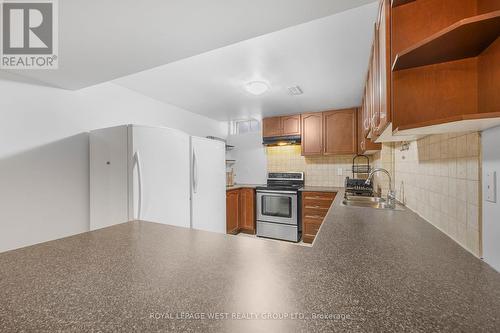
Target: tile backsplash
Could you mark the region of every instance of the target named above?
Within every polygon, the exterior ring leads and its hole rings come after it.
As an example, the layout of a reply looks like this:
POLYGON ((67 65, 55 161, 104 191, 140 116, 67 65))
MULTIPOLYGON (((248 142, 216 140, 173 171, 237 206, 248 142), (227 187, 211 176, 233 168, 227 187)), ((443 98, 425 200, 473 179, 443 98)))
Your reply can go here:
POLYGON ((401 152, 398 145, 395 150, 395 166, 397 184, 402 187, 399 197, 412 209, 477 256, 481 256, 480 231, 480 140, 479 133, 472 133, 468 134, 444 135, 430 136, 411 144, 408 151, 401 152))
MULTIPOLYGON (((383 143, 382 150, 369 157, 373 168, 382 168, 387 170, 391 175, 392 181, 392 185, 394 188, 394 143, 383 143)), ((387 196, 389 188, 389 179, 386 174, 382 173, 376 173, 374 176, 373 187, 375 192, 379 192, 383 196, 387 196)))
POLYGON ((305 157, 301 155, 301 147, 298 145, 285 146, 267 147, 267 168, 268 172, 290 171, 301 171, 305 172, 305 183, 309 186, 325 186, 344 187, 345 177, 352 175, 351 170, 353 155, 335 156, 305 157))
MULTIPOLYGON (((471 252, 477 256, 481 256, 481 218, 480 195, 480 133, 460 133, 458 134, 434 135, 409 143, 408 150, 402 150, 402 143, 397 143, 392 147, 394 184, 398 199, 411 209, 471 252)), ((382 164, 389 159, 383 157, 390 153, 383 151, 388 149, 385 145, 380 156, 375 156, 375 164, 382 164)))
MULTIPOLYGON (((476 256, 481 257, 481 237, 480 146, 480 133, 459 133, 458 134, 432 135, 409 143, 408 150, 402 150, 402 143, 393 143, 383 144, 382 150, 370 158, 371 166, 384 168, 391 173, 398 200, 453 239, 476 256)), ((346 175, 351 177, 352 155, 340 156, 301 157, 301 146, 266 147, 268 172, 287 171, 305 171, 306 186, 328 186, 343 187, 346 175), (339 176, 339 168, 342 172, 339 176)), ((374 183, 375 190, 380 189, 383 196, 387 194, 389 186, 387 175, 380 173, 375 176, 374 183)))

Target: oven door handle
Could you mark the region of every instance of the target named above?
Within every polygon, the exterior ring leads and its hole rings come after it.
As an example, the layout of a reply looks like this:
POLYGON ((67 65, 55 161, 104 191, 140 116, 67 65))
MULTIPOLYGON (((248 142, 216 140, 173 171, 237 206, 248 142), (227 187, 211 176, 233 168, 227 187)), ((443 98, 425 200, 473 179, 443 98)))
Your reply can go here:
POLYGON ((275 190, 277 191, 271 190, 257 190, 257 193, 264 193, 281 194, 288 194, 297 195, 297 192, 291 191, 283 191, 275 190))

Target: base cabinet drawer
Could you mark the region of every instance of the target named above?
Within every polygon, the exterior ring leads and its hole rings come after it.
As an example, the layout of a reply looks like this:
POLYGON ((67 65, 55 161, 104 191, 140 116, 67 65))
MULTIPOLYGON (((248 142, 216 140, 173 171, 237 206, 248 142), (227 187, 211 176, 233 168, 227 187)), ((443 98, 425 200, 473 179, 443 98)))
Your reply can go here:
POLYGON ((333 201, 335 197, 335 193, 331 192, 303 192, 302 197, 304 201, 310 200, 315 201, 333 201))
POLYGON ((305 243, 312 243, 318 231, 334 200, 336 193, 330 192, 302 192, 302 238, 305 243))
POLYGON ((305 199, 307 200, 303 200, 303 205, 304 209, 322 209, 327 211, 331 205, 331 204, 333 201, 333 199, 325 200, 319 200, 305 199))
POLYGON ((321 226, 321 221, 313 220, 304 220, 303 223, 303 241, 306 243, 312 243, 321 226))
POLYGON ((329 209, 330 208, 304 208, 302 214, 304 218, 307 218, 309 216, 313 216, 313 218, 316 216, 320 216, 323 218, 325 217, 329 209))
POLYGON ((304 221, 308 221, 315 222, 321 224, 323 221, 326 215, 327 214, 304 214, 302 220, 304 221))

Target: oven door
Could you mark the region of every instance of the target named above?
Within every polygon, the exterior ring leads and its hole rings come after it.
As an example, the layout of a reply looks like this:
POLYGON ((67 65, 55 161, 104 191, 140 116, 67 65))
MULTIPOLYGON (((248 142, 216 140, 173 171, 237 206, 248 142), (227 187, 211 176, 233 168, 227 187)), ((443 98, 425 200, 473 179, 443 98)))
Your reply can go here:
POLYGON ((257 220, 261 221, 295 225, 297 225, 297 216, 298 212, 297 205, 297 192, 275 191, 267 191, 263 190, 261 191, 257 191, 257 220))

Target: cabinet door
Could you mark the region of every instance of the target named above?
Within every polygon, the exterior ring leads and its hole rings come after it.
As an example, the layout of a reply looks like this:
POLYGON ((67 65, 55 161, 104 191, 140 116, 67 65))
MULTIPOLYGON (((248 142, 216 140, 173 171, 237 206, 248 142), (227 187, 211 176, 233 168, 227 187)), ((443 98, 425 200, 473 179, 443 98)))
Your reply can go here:
MULTIPOLYGON (((367 78, 365 99, 366 107, 364 111, 364 127, 365 137, 367 137, 372 127, 371 115, 373 108, 373 99, 372 80, 373 74, 372 61, 370 57, 369 69, 367 78)), ((372 55, 373 56, 373 51, 372 55)))
POLYGON ((240 190, 240 208, 239 212, 240 217, 239 222, 239 228, 242 232, 254 234, 255 232, 255 191, 250 188, 244 188, 240 190))
POLYGON ((300 135, 301 133, 301 126, 300 115, 294 115, 290 116, 285 116, 281 117, 281 120, 283 131, 282 135, 288 136, 291 135, 300 135))
POLYGON ((378 31, 378 26, 376 25, 375 29, 373 49, 372 66, 372 92, 373 106, 371 116, 371 122, 372 126, 371 129, 372 137, 376 136, 377 129, 379 124, 380 114, 380 82, 379 75, 380 77, 379 58, 379 45, 378 40, 379 36, 378 31))
POLYGON ((328 155, 341 154, 355 154, 357 150, 356 125, 356 109, 346 109, 344 110, 338 110, 323 113, 324 139, 324 154, 328 155))
POLYGON ((308 113, 306 114, 302 114, 301 118, 302 128, 302 136, 301 147, 303 156, 314 155, 322 155, 323 151, 323 113, 308 113))
POLYGON ((391 73, 390 68, 390 35, 388 35, 390 29, 388 17, 390 14, 390 6, 389 1, 383 0, 380 7, 378 29, 378 36, 377 40, 378 46, 378 61, 379 77, 378 75, 379 83, 379 114, 378 121, 375 125, 375 133, 378 137, 383 132, 391 120, 390 109, 390 77, 391 73))
POLYGON ((233 234, 237 233, 239 226, 238 227, 239 213, 239 198, 240 190, 230 190, 232 191, 227 191, 226 196, 226 230, 228 234, 233 234))
POLYGON ((283 132, 281 117, 273 117, 269 118, 264 118, 263 121, 263 137, 270 137, 281 136, 283 132))
MULTIPOLYGON (((363 126, 363 110, 362 108, 358 108, 357 113, 357 126, 358 144, 357 153, 359 154, 363 154, 365 149, 364 137, 363 126)), ((364 100, 363 103, 364 105, 364 100)))
POLYGON ((372 139, 369 139, 364 136, 363 127, 363 113, 361 109, 358 109, 358 126, 357 124, 358 132, 358 154, 372 154, 376 152, 381 150, 381 144, 375 143, 370 140, 372 139))
POLYGON ((361 121, 361 126, 363 137, 365 137, 368 135, 370 128, 369 118, 368 116, 369 110, 368 101, 369 103, 368 88, 368 78, 365 84, 365 88, 362 107, 361 113, 362 113, 361 121))

